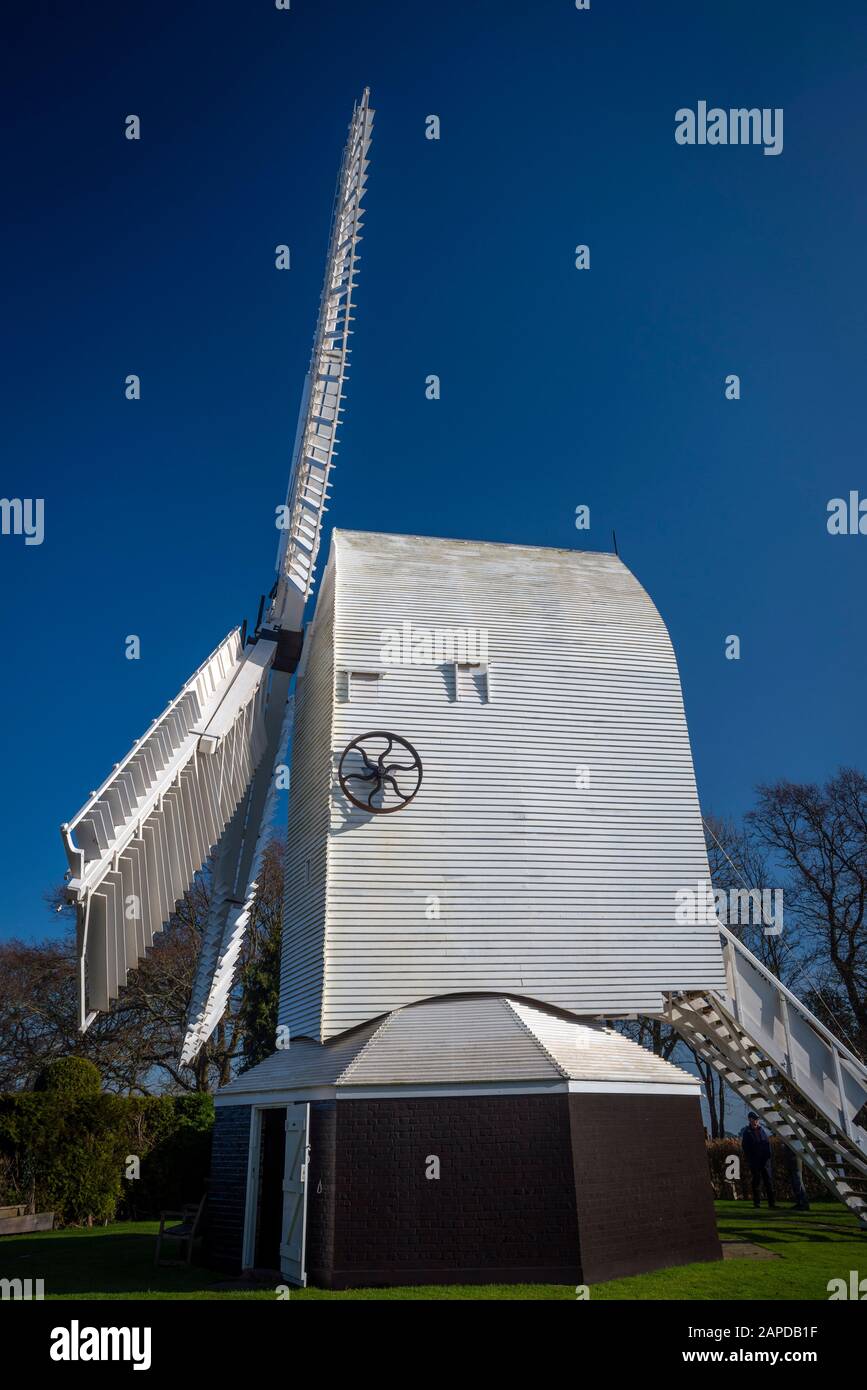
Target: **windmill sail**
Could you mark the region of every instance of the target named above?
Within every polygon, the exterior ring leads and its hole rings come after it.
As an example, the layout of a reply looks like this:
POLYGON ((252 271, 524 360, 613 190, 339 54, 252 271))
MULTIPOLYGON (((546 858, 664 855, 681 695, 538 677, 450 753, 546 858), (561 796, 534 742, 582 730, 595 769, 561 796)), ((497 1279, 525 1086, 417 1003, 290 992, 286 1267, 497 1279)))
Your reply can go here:
MULTIPOLYGON (((277 786, 275 768, 285 761, 292 728, 294 702, 291 696, 284 704, 276 740, 269 757, 263 759, 262 770, 267 769, 267 776, 258 774, 252 790, 244 834, 240 824, 236 838, 230 831, 226 842, 236 839, 236 853, 221 856, 220 873, 215 874, 209 918, 198 961, 181 1060, 182 1064, 191 1063, 222 1017, 234 980, 258 885, 258 877, 275 811, 277 786), (232 870, 236 863, 237 869, 233 883, 232 870), (262 799, 261 809, 256 803, 260 795, 262 799)), ((279 711, 279 700, 273 702, 274 715, 279 711)))
MULTIPOLYGON (((269 618, 275 627, 298 631, 312 586, 348 366, 350 328, 361 227, 361 208, 366 182, 373 116, 367 89, 354 110, 338 179, 325 275, 310 365, 303 391, 277 562, 278 577, 269 618)), ((283 760, 291 726, 291 702, 273 697, 267 753, 253 783, 247 806, 239 809, 221 847, 215 869, 211 906, 189 1013, 182 1060, 192 1061, 219 1021, 233 983, 251 911, 266 835, 272 821, 275 786, 273 768, 283 760)), ((288 679, 276 671, 272 677, 272 696, 281 681, 288 696, 288 679)))
POLYGON ((275 651, 274 641, 260 641, 244 652, 237 628, 225 638, 75 816, 61 828, 69 866, 68 896, 77 906, 80 1000, 79 1025, 83 1032, 100 1010, 107 1010, 209 856, 242 799, 265 746, 264 714, 268 673, 275 651))
POLYGON ((347 371, 361 216, 373 117, 367 89, 353 112, 338 181, 324 286, 296 436, 269 626, 244 650, 238 630, 231 632, 74 818, 61 828, 70 869, 67 895, 77 906, 81 1030, 87 1029, 100 1010, 107 1011, 200 870, 215 852, 210 906, 189 1013, 182 1060, 191 1062, 218 1023, 231 989, 250 913, 276 795, 275 769, 285 757, 292 717, 291 682, 298 654, 280 635, 299 631, 312 586, 347 371))
POLYGON ((365 191, 374 112, 370 107, 368 88, 354 109, 337 184, 327 263, 311 359, 302 397, 277 562, 278 581, 270 616, 277 625, 299 629, 306 600, 312 591, 317 558, 349 362, 352 310, 362 226, 362 203, 365 191))
MULTIPOLYGON (((304 384, 277 560, 277 579, 269 615, 270 635, 301 630, 305 605, 313 586, 329 477, 337 442, 337 432, 347 374, 353 300, 373 116, 367 88, 354 109, 338 178, 325 274, 309 370, 304 384)), ((272 692, 267 749, 252 785, 247 806, 240 808, 222 843, 214 869, 211 904, 191 1002, 182 1061, 191 1062, 219 1022, 234 981, 257 886, 257 875, 272 821, 275 790, 274 770, 283 760, 291 726, 290 673, 277 660, 271 680, 272 692)))

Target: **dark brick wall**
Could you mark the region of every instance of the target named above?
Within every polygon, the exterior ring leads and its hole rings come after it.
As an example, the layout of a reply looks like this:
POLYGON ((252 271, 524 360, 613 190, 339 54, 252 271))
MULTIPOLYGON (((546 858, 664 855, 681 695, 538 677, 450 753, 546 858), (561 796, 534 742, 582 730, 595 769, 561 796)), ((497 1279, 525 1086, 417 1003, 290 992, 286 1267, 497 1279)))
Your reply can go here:
POLYGON ((252 1110, 248 1105, 217 1108, 212 1143, 206 1246, 208 1261, 219 1268, 235 1271, 241 1268, 249 1141, 252 1110))
POLYGON ((579 1282, 578 1244, 567 1096, 515 1095, 337 1102, 335 1220, 332 1271, 322 1270, 318 1278, 333 1287, 405 1283, 579 1282), (427 1155, 440 1159, 440 1179, 425 1177, 427 1155))
MULTIPOLYGON (((532 1282, 591 1283, 677 1264, 720 1258, 698 1098, 672 1096, 570 1094, 322 1101, 311 1104, 311 1155, 308 1175, 307 1264, 310 1283, 335 1288, 383 1284, 532 1282), (440 1179, 424 1177, 428 1154, 440 1158, 440 1179)), ((223 1269, 240 1269, 251 1108, 218 1108, 214 1134, 209 1202, 208 1250, 211 1261, 223 1269)))
POLYGON ((699 1101, 697 1097, 584 1094, 569 1095, 576 1196, 584 1281, 588 1283, 680 1264, 721 1258, 699 1101))
POLYGON ((306 1256, 309 1281, 314 1284, 325 1284, 330 1280, 333 1264, 335 1211, 337 1106, 334 1100, 310 1103, 310 1158, 308 1170, 306 1256))

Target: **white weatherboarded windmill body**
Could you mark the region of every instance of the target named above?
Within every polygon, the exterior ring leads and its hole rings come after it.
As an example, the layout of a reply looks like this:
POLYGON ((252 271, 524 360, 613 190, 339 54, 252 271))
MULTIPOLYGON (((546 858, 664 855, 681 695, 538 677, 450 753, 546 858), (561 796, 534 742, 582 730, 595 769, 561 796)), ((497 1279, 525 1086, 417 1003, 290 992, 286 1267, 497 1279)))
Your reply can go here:
POLYGON ((373 112, 366 92, 354 111, 338 183, 325 283, 301 409, 270 610, 250 639, 232 631, 63 831, 79 925, 82 1029, 111 1005, 201 867, 212 861, 212 899, 183 1053, 191 1061, 219 1021, 231 988, 290 734, 291 774, 279 1023, 290 1042, 218 1094, 210 1200, 210 1250, 215 1262, 333 1286, 416 1282, 589 1281, 695 1259, 718 1258, 696 1078, 624 1038, 609 1026, 617 1017, 664 1017, 856 1213, 865 1213, 867 1134, 855 1119, 867 1098, 866 1068, 712 916, 684 925, 677 910, 683 890, 710 880, 676 660, 662 617, 617 555, 335 530, 313 618, 304 629, 342 404, 373 112))

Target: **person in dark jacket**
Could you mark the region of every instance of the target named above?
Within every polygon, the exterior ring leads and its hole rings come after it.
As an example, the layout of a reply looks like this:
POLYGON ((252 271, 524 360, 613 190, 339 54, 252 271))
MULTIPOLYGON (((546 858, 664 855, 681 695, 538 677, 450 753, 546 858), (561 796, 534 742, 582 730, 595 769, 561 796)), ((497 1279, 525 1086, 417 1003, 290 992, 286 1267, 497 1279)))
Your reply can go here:
POLYGON ((760 1207, 760 1183, 764 1184, 769 1208, 773 1209, 776 1205, 772 1171, 772 1155, 769 1135, 761 1125, 757 1113, 751 1110, 748 1114, 748 1124, 741 1132, 740 1138, 744 1155, 750 1167, 753 1198, 753 1203, 756 1208, 760 1207))
POLYGON ((784 1158, 788 1179, 794 1200, 794 1209, 801 1211, 809 1211, 810 1207, 803 1181, 803 1168, 801 1155, 797 1153, 787 1144, 784 1148, 784 1158))

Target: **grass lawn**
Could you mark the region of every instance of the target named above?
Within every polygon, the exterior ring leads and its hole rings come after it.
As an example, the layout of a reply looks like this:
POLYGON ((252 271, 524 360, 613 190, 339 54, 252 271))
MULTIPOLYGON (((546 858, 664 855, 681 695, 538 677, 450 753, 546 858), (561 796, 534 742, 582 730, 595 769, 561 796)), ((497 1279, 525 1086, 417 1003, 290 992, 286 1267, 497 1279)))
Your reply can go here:
MULTIPOLYGON (((827 1282, 867 1265, 867 1235, 860 1234, 857 1222, 843 1207, 832 1201, 814 1203, 811 1213, 800 1214, 783 1209, 757 1211, 743 1202, 721 1201, 716 1204, 721 1240, 749 1241, 775 1254, 775 1259, 740 1258, 679 1267, 591 1286, 590 1300, 788 1300, 792 1299, 827 1300, 827 1282)), ((275 1300, 273 1289, 235 1290, 214 1289, 226 1277, 201 1265, 153 1268, 155 1222, 127 1222, 90 1230, 69 1230, 0 1239, 0 1278, 44 1278, 46 1299, 190 1299, 275 1300)), ((434 1286, 399 1289, 371 1289, 334 1293, 310 1288, 291 1292, 292 1300, 575 1300, 574 1286, 524 1285, 520 1286, 434 1286)))

